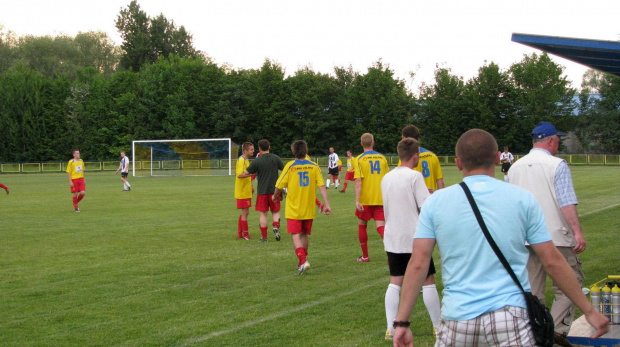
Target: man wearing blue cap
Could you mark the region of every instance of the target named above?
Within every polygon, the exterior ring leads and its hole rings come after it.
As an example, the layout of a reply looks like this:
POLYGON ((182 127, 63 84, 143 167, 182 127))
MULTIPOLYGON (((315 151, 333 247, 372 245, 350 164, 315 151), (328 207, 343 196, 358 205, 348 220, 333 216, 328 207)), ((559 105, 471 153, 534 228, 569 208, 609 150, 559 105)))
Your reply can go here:
MULTIPOLYGON (((547 122, 541 122, 532 130, 533 148, 529 154, 523 157, 512 165, 508 174, 509 182, 530 191, 541 204, 545 218, 546 224, 555 245, 571 266, 578 280, 582 285, 584 276, 578 254, 585 250, 586 244, 582 231, 576 208, 578 202, 573 186, 571 173, 566 162, 562 159, 554 156, 558 151, 561 136, 567 134, 557 131, 553 125, 547 122)), ((565 338, 574 319, 575 307, 569 299, 564 295, 554 283, 555 297, 551 310, 552 315, 555 323, 556 343, 562 346, 571 346, 565 338)), ((529 246, 530 256, 527 268, 533 293, 544 303, 546 274, 539 258, 529 246)))

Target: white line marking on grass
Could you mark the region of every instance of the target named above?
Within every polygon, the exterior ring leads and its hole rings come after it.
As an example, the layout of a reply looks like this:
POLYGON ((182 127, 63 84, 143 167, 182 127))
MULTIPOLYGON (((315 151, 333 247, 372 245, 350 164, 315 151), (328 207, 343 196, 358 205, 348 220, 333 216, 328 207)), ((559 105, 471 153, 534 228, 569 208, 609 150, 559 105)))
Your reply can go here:
POLYGON ((578 215, 581 216, 586 216, 598 213, 604 211, 620 206, 620 203, 612 205, 603 208, 592 211, 582 214, 578 215))
POLYGON ((376 285, 383 284, 386 282, 386 278, 380 279, 364 286, 356 286, 355 289, 337 294, 338 295, 327 296, 319 300, 316 300, 290 309, 278 312, 253 320, 244 323, 238 324, 233 328, 213 332, 205 335, 194 337, 174 345, 175 346, 187 346, 189 345, 203 342, 222 335, 230 333, 265 322, 280 318, 300 311, 344 297, 348 296, 367 289, 376 285))

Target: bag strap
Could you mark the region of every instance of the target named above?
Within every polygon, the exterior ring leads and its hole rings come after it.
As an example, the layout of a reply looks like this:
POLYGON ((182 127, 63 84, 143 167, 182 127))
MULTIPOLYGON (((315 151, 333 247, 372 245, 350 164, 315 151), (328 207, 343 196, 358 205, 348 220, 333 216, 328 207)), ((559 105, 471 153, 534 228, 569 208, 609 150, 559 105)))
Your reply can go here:
POLYGON ((482 231, 488 242, 502 264, 510 275, 513 280, 518 286, 521 290, 521 291, 525 293, 523 288, 517 277, 506 259, 490 234, 474 199, 468 187, 465 182, 461 182, 460 185, 464 191, 466 195, 482 231))

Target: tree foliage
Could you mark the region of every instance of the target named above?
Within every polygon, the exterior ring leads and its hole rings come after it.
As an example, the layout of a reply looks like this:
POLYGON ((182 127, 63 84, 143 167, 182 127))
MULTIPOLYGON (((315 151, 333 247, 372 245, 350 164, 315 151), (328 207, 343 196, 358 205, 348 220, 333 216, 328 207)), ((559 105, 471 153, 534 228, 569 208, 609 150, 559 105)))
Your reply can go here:
POLYGON ((136 0, 132 0, 128 7, 121 10, 115 23, 123 41, 121 48, 124 50, 120 62, 122 68, 138 71, 145 64, 154 63, 161 57, 167 58, 171 55, 176 55, 182 57, 198 57, 198 52, 193 46, 192 37, 183 26, 177 28, 173 21, 169 20, 161 14, 154 18, 149 17, 140 7, 136 0))
POLYGON ((360 153, 360 135, 368 131, 375 135, 376 150, 393 155, 403 125, 416 124, 422 132, 422 145, 439 154, 453 154, 456 139, 469 128, 482 128, 494 134, 500 146, 509 146, 513 152, 524 153, 531 147, 530 131, 540 120, 550 121, 565 130, 579 128, 578 133, 589 151, 620 151, 619 130, 620 83, 617 77, 591 74, 590 89, 601 92, 598 100, 581 95, 579 106, 573 100, 574 92, 563 74, 563 69, 543 54, 527 55, 504 71, 492 62, 480 67, 477 76, 467 81, 445 68, 436 68, 434 83, 421 86, 418 97, 408 91, 403 80, 395 77, 389 65, 379 60, 362 73, 347 67, 335 67, 332 74, 317 73, 307 66, 289 74, 276 62, 268 59, 257 69, 233 69, 215 64, 193 48, 191 35, 161 15, 151 18, 133 1, 119 13, 116 24, 123 39, 122 47, 116 47, 105 34, 98 32, 81 33, 75 36, 18 37, 0 29, 0 130, 0 161, 67 160, 72 148, 80 148, 85 159, 107 159, 115 157, 120 150, 130 151, 131 140, 229 137, 238 143, 266 138, 271 141, 273 153, 290 156, 290 144, 297 139, 306 139, 312 155, 326 155, 330 146, 342 153, 347 149, 360 153), (581 115, 573 117, 576 106, 581 115))
POLYGON ((620 152, 620 78, 612 75, 592 72, 586 75, 587 79, 583 81, 591 87, 600 93, 593 97, 585 91, 580 95, 581 109, 577 133, 579 134, 583 147, 588 151, 592 152, 615 153, 620 152))

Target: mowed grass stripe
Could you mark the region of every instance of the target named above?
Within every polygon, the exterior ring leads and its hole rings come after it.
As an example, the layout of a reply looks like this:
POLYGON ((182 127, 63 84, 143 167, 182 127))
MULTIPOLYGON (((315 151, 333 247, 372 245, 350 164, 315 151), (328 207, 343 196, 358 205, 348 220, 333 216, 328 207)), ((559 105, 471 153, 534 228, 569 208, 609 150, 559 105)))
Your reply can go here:
MULTIPOLYGON (((10 196, 0 196, 2 219, 0 226, 0 341, 7 346, 168 346, 186 343, 209 346, 248 345, 275 346, 384 346, 385 322, 383 300, 389 277, 383 245, 371 222, 369 228, 370 263, 362 264, 355 262, 360 253, 354 209, 354 189, 350 183, 346 195, 330 189, 329 194, 334 212, 331 216, 317 215, 310 240, 311 271, 302 277, 296 274, 297 262, 289 236, 285 233, 281 242, 275 242, 269 227, 269 243, 258 244, 258 214, 251 210, 250 227, 254 240, 248 242, 235 239, 238 211, 234 208, 233 177, 193 177, 129 178, 135 189, 123 194, 119 176, 111 173, 87 173, 87 196, 80 206, 82 213, 73 213, 66 174, 1 175, 0 181, 11 188, 10 196)), ((619 272, 614 244, 620 196, 620 167, 571 167, 588 247, 582 257, 588 283, 592 283, 607 275, 619 272)), ((417 346, 431 346, 434 341, 427 313, 420 299, 412 317, 417 346)), ((454 167, 444 167, 446 185, 460 182, 460 172, 454 167)), ((441 261, 435 253, 437 267, 441 261)))

